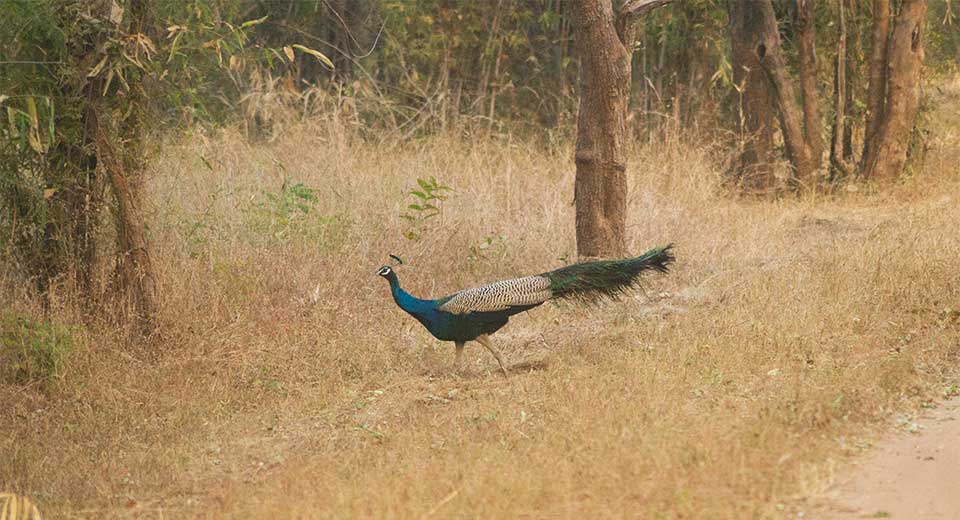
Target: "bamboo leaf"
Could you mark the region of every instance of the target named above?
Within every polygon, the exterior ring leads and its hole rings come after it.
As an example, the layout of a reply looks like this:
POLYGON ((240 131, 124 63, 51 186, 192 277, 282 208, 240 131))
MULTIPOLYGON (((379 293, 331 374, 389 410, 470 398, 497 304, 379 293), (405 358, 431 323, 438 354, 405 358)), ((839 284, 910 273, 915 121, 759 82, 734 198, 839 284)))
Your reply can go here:
POLYGON ((104 56, 97 64, 87 75, 88 78, 95 77, 102 71, 106 64, 108 60, 108 56, 104 56))
POLYGON ((28 111, 28 115, 30 122, 31 128, 38 128, 39 125, 38 121, 38 117, 36 105, 34 98, 31 96, 26 98, 26 103, 28 111))
POLYGON ((132 56, 125 52, 122 52, 121 55, 128 61, 136 66, 142 70, 144 69, 143 64, 138 60, 136 56, 132 56))
POLYGON ((330 69, 334 69, 335 67, 333 63, 327 56, 320 52, 310 48, 304 46, 299 44, 293 44, 292 47, 301 51, 309 54, 315 57, 330 69))
POLYGON ((108 73, 107 76, 102 92, 101 96, 106 96, 106 94, 113 79, 114 75, 114 70, 115 69, 111 68, 108 73))
MULTIPOLYGON (((176 54, 179 42, 185 31, 177 31, 174 37, 170 47, 170 51, 168 56, 167 63, 171 61, 176 54)), ((173 33, 167 36, 169 38, 173 33)))
POLYGON ((261 18, 247 21, 242 23, 240 26, 241 29, 243 29, 257 25, 262 23, 268 19, 269 15, 266 15, 261 18))
POLYGON ((49 109, 49 122, 48 120, 49 143, 51 146, 54 144, 55 136, 55 109, 54 102, 52 98, 47 98, 47 101, 49 109))
POLYGON ((145 34, 140 33, 137 35, 138 43, 141 48, 147 53, 148 57, 151 55, 156 53, 157 51, 155 46, 151 39, 145 34))
POLYGON ((17 137, 18 133, 16 121, 16 113, 13 107, 7 107, 7 113, 8 121, 11 133, 13 137, 17 137))
POLYGON ((289 61, 293 62, 295 58, 295 56, 294 52, 292 48, 288 46, 283 46, 283 50, 289 61))
POLYGON ((26 102, 30 126, 28 134, 28 142, 33 149, 38 153, 43 153, 44 149, 40 139, 40 134, 39 119, 35 99, 31 96, 26 98, 26 102))

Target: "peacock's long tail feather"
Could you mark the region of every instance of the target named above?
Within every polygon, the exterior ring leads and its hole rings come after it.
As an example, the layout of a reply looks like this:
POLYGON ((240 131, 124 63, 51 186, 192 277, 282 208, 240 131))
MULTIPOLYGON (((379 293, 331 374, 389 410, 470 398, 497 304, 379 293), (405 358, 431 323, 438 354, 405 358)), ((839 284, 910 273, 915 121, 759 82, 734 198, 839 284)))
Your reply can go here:
POLYGON ((514 314, 534 307, 554 298, 563 298, 594 302, 606 298, 615 299, 630 288, 638 285, 640 275, 648 269, 666 273, 668 264, 674 260, 670 251, 672 244, 664 247, 653 249, 639 257, 629 259, 580 263, 538 275, 499 281, 483 286, 463 290, 436 301, 437 310, 455 314, 478 313, 497 313, 514 314))
POLYGON ((631 288, 638 286, 641 274, 645 271, 667 272, 669 263, 675 260, 671 252, 672 243, 663 247, 655 248, 638 257, 629 259, 589 262, 572 265, 539 275, 550 280, 549 288, 553 298, 574 299, 589 302, 595 302, 604 298, 615 299, 631 288))

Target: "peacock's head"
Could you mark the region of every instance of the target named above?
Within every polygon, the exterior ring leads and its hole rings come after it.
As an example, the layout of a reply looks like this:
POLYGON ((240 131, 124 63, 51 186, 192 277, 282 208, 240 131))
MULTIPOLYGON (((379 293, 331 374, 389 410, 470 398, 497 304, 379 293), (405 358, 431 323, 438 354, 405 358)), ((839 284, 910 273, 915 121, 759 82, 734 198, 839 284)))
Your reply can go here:
MULTIPOLYGON (((397 278, 393 269, 390 265, 385 265, 378 270, 377 274, 389 280, 392 279, 397 278)), ((391 254, 389 255, 392 260, 393 265, 402 265, 403 261, 396 255, 391 254)))

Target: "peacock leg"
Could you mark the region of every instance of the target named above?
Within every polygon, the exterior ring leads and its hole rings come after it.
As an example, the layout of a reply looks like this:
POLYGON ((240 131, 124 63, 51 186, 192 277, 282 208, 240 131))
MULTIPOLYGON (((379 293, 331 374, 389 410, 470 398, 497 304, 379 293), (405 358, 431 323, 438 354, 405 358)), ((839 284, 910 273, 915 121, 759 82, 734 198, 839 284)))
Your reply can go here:
POLYGON ((500 354, 496 348, 492 344, 488 335, 481 335, 475 339, 484 346, 488 350, 493 354, 497 361, 504 376, 507 377, 508 373, 504 365, 500 354))
POLYGON ((455 342, 456 351, 455 364, 455 370, 458 372, 462 372, 463 368, 463 354, 465 342, 455 342))

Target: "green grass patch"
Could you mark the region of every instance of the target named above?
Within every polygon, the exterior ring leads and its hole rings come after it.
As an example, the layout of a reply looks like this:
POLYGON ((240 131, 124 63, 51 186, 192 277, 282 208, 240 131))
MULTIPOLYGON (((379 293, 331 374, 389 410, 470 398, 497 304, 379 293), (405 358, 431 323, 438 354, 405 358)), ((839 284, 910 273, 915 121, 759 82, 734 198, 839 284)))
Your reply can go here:
POLYGON ((59 378, 74 347, 74 340, 69 328, 46 321, 38 321, 13 313, 4 313, 0 319, 0 380, 21 383, 37 382, 49 383, 59 378))

